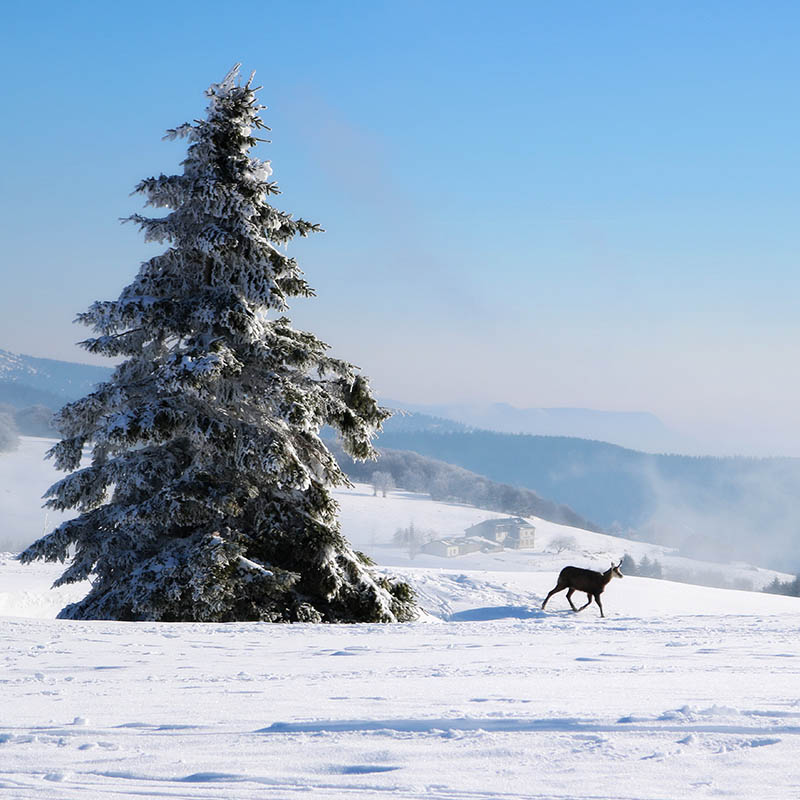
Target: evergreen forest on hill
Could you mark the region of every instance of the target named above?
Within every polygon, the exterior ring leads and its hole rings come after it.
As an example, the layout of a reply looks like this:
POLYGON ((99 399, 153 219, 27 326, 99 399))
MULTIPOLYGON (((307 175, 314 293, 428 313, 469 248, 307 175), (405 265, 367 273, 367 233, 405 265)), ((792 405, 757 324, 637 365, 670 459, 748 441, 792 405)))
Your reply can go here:
POLYGON ((533 490, 497 482, 463 468, 408 451, 380 449, 378 462, 356 461, 345 454, 335 441, 327 441, 329 447, 348 476, 354 481, 371 483, 377 474, 388 473, 394 486, 400 489, 428 494, 435 501, 456 502, 518 516, 536 516, 549 521, 600 532, 600 527, 576 513, 570 507, 547 500, 533 490))
POLYGON ((505 434, 486 431, 439 432, 434 430, 392 431, 390 422, 378 441, 381 449, 408 450, 474 471, 496 482, 532 489, 557 504, 562 504, 608 531, 679 547, 686 556, 710 560, 740 559, 791 570, 800 567, 797 545, 800 515, 800 459, 785 458, 703 457, 644 453, 601 442, 573 438, 505 434))

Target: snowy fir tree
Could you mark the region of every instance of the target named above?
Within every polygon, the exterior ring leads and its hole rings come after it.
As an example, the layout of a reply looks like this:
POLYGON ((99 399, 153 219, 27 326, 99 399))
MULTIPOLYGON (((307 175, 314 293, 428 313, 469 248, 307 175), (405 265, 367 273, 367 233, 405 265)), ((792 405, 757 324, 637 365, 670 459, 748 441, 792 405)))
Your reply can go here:
POLYGON ((144 263, 135 279, 115 301, 97 302, 77 318, 97 334, 81 344, 90 352, 123 359, 108 382, 56 414, 61 440, 49 451, 58 469, 72 473, 47 490, 47 505, 55 510, 76 509, 80 513, 24 550, 20 560, 72 561, 55 585, 93 579, 88 596, 60 611, 61 618, 182 621, 311 621, 316 622, 407 621, 418 615, 409 586, 373 574, 366 557, 354 551, 340 532, 331 488, 349 483, 318 434, 326 423, 339 432, 346 452, 361 460, 375 456, 371 439, 389 413, 376 404, 366 380, 350 364, 327 355, 327 346, 309 332, 296 331, 282 314, 289 298, 314 294, 284 246, 293 238, 320 230, 317 226, 273 208, 266 199, 278 192, 269 164, 248 155, 263 124, 252 81, 240 82, 237 67, 209 90, 208 118, 170 130, 165 138, 185 137, 190 143, 182 174, 145 179, 136 188, 152 207, 170 209, 164 217, 131 216, 149 241, 168 242, 168 250, 144 263), (91 466, 79 468, 85 447, 91 448, 91 466))

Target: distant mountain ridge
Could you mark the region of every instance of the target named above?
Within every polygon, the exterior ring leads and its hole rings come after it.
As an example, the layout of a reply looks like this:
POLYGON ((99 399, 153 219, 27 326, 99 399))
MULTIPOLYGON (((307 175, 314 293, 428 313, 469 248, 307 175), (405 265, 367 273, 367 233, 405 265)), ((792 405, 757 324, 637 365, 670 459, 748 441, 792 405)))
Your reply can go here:
MULTIPOLYGON (((440 433, 461 433, 468 432, 474 428, 459 422, 427 414, 393 409, 394 413, 383 425, 383 431, 397 433, 406 433, 422 431, 428 431, 440 433)), ((382 405, 388 405, 382 401, 382 405)))
POLYGON ((66 403, 77 399, 92 391, 97 384, 108 379, 113 368, 21 355, 0 349, 0 401, 18 408, 40 404, 55 410, 66 403))
POLYGON ((686 452, 697 446, 685 436, 669 428, 654 414, 647 412, 610 411, 582 408, 517 408, 507 403, 476 404, 468 403, 433 404, 426 405, 386 399, 385 403, 391 407, 457 422, 474 429, 493 431, 500 433, 564 436, 606 442, 642 451, 666 453, 686 452))
MULTIPOLYGON (((660 452, 678 452, 679 436, 665 426, 655 415, 645 412, 614 412, 572 408, 539 408, 519 409, 505 403, 424 405, 383 399, 382 404, 398 410, 388 425, 393 432, 419 430, 423 420, 425 429, 443 432, 463 432, 474 428, 505 433, 528 433, 537 435, 568 436, 609 442, 641 450, 660 452), (403 411, 413 412, 406 416, 403 411)), ((40 404, 56 410, 65 403, 75 400, 92 391, 97 384, 109 378, 114 368, 23 355, 0 349, 0 401, 18 408, 40 404)))

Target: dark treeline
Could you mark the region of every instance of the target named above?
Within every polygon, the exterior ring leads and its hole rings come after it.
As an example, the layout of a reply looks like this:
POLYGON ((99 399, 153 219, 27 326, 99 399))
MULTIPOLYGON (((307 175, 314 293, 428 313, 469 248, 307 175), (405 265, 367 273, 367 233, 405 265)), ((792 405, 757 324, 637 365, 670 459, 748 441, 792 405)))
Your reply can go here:
POLYGON ((702 502, 710 491, 721 499, 732 501, 736 499, 735 478, 762 470, 766 462, 797 462, 790 465, 795 478, 800 479, 800 460, 703 457, 649 454, 602 442, 568 437, 507 434, 479 430, 443 432, 428 430, 387 430, 380 435, 380 445, 385 448, 408 450, 458 465, 501 482, 525 486, 568 505, 608 526, 618 523, 623 525, 640 526, 649 518, 659 488, 652 484, 657 478, 670 485, 679 484, 688 504, 702 502))
POLYGON ((673 566, 664 569, 658 559, 650 559, 645 554, 639 562, 626 553, 622 560, 620 569, 624 575, 656 578, 682 583, 719 588, 753 591, 753 584, 751 580, 741 577, 730 577, 720 570, 709 568, 696 568, 673 566))
POLYGON ((762 591, 769 593, 786 595, 796 597, 800 597, 800 574, 790 581, 780 581, 777 577, 762 591))
POLYGON ((549 501, 531 490, 503 484, 457 466, 409 452, 380 448, 379 462, 355 462, 343 453, 335 442, 326 442, 334 453, 342 468, 353 481, 370 483, 375 472, 389 473, 396 487, 410 491, 429 494, 433 500, 463 503, 512 515, 535 516, 551 521, 596 531, 601 529, 566 506, 549 501))
POLYGON ((10 450, 17 449, 19 433, 13 415, 9 413, 2 407, 0 407, 0 452, 5 452, 10 450))
POLYGON ((662 564, 656 559, 649 559, 646 555, 637 563, 635 559, 628 554, 625 554, 621 562, 620 567, 623 575, 650 577, 661 579, 663 576, 662 564))

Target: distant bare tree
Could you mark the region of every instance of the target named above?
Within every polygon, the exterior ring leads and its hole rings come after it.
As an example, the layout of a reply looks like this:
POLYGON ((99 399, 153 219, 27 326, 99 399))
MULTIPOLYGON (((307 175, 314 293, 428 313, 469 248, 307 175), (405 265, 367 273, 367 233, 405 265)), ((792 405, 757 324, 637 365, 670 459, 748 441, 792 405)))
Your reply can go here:
POLYGON ((372 484, 374 496, 377 496, 379 490, 384 498, 387 496, 387 492, 395 487, 394 479, 390 473, 382 471, 373 472, 372 479, 372 484))
POLYGON ((552 539, 550 543, 550 549, 557 553, 561 553, 562 551, 576 549, 577 547, 577 542, 574 536, 568 535, 561 535, 552 539))
POLYGON ((406 548, 410 558, 413 559, 420 550, 422 545, 432 540, 435 535, 433 531, 423 529, 415 527, 412 521, 408 527, 398 529, 393 536, 393 543, 406 548))

